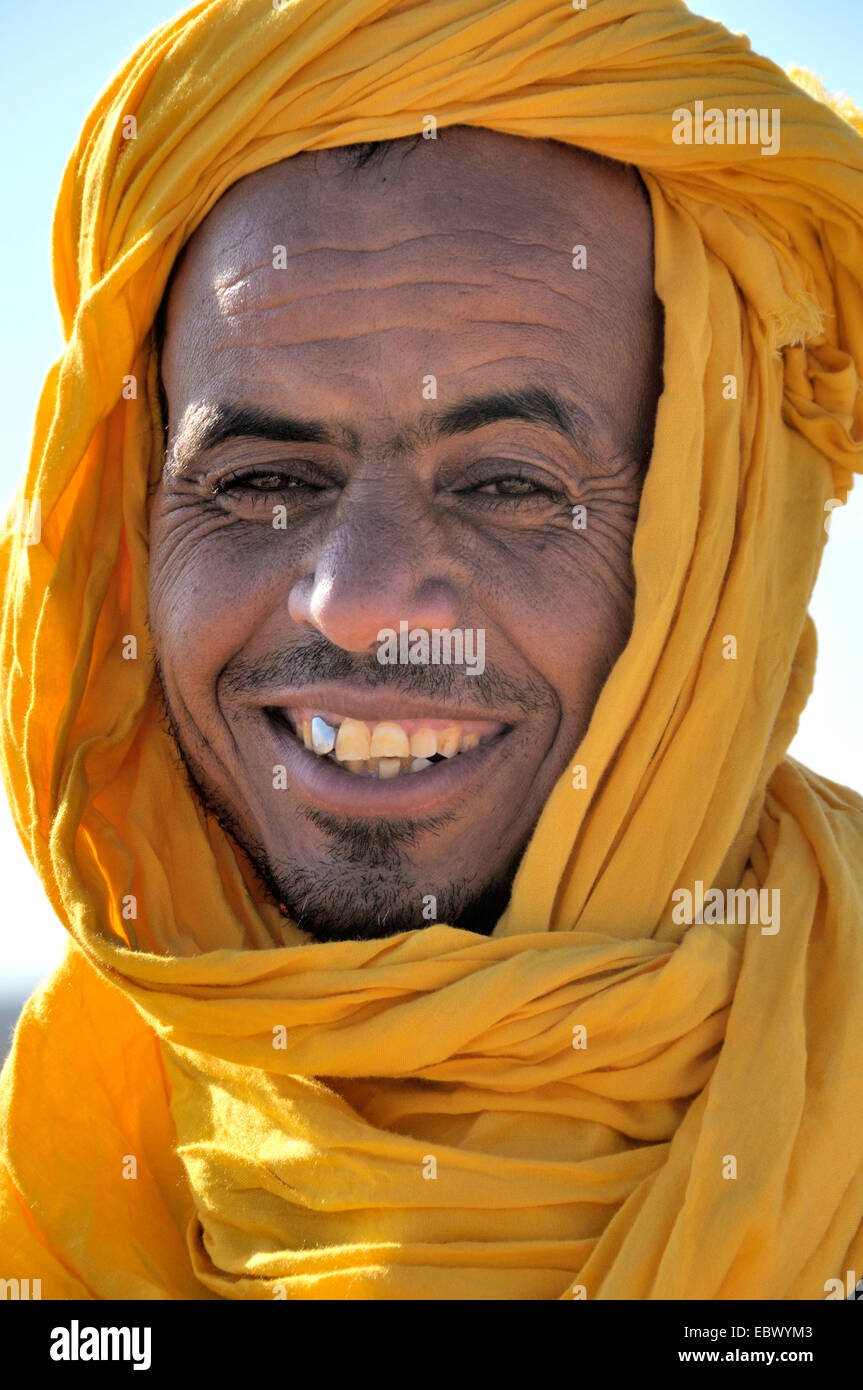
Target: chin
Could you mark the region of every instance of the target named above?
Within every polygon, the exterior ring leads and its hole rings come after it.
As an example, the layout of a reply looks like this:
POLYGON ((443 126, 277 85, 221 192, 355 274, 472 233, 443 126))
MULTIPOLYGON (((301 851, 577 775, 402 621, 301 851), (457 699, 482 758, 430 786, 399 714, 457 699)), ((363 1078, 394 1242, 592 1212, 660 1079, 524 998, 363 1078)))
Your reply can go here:
POLYGON ((303 864, 287 862, 258 866, 263 880, 297 926, 316 942, 381 939, 444 923, 488 936, 505 909, 511 884, 511 874, 503 883, 486 884, 463 880, 437 883, 432 873, 420 875, 413 866, 406 863, 379 865, 335 861, 330 865, 310 867, 303 864))

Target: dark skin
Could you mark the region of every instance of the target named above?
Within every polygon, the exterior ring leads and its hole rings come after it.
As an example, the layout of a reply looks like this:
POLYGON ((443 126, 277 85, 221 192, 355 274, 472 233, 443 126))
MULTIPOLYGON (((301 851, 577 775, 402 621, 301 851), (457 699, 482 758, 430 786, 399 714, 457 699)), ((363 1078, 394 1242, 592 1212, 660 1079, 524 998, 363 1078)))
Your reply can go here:
POLYGON ((636 172, 561 145, 459 127, 358 171, 331 152, 306 153, 245 178, 225 194, 190 240, 169 291, 161 369, 168 410, 168 453, 151 511, 150 620, 169 720, 196 794, 247 853, 273 897, 317 940, 381 936, 441 921, 488 933, 504 908, 515 869, 544 804, 584 736, 598 695, 632 628, 632 541, 661 382, 661 311, 652 289, 652 216, 636 172), (321 782, 314 753, 284 747, 266 710, 278 699, 367 719, 441 714, 494 722, 482 749, 394 782, 362 782, 335 766, 321 782), (486 671, 470 677, 463 666, 379 665, 377 633, 403 620, 415 627, 484 629, 486 671), (571 265, 576 244, 587 246, 587 270, 571 265), (587 507, 587 527, 573 529, 573 507, 587 507), (274 786, 274 766, 287 767, 287 785, 274 786), (273 266, 275 246, 286 247, 285 268, 273 266), (285 527, 274 528, 274 504, 284 507, 285 527), (433 374, 437 398, 422 394, 433 374))

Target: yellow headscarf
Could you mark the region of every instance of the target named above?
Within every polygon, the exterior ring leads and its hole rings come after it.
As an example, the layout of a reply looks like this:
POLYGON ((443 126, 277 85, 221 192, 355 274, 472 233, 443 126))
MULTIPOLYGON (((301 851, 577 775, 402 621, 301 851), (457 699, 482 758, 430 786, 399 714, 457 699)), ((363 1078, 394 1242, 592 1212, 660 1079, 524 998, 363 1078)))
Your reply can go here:
POLYGON ((54 228, 54 273, 67 344, 42 393, 23 497, 41 502, 41 540, 3 539, 2 764, 19 832, 73 941, 62 966, 25 1011, 2 1082, 0 1274, 42 1278, 43 1298, 824 1298, 826 1281, 863 1268, 863 800, 784 757, 812 683, 816 639, 806 611, 825 539, 825 502, 844 499, 863 450, 863 143, 853 128, 734 36, 673 0, 518 0, 212 0, 163 27, 134 53, 94 107, 65 173, 54 228), (147 489, 162 467, 152 323, 177 252, 223 192, 241 176, 301 151, 417 133, 427 117, 530 137, 553 137, 639 166, 653 203, 657 293, 666 309, 665 383, 634 545, 637 597, 633 634, 601 694, 588 732, 546 805, 519 869, 509 909, 490 938, 440 924, 381 941, 312 944, 263 897, 225 833, 192 800, 159 714, 147 623, 147 489), (781 928, 677 922, 672 893, 704 886, 781 889, 781 928), (780 111, 782 147, 675 142, 673 112, 703 106, 780 111))

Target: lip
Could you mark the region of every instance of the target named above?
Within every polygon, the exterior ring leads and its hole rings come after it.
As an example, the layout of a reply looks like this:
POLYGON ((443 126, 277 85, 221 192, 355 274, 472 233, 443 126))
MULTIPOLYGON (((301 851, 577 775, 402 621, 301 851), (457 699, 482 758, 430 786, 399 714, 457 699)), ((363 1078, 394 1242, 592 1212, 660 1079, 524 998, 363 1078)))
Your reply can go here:
POLYGON ((346 717, 361 719, 367 722, 409 719, 449 720, 452 724, 474 722, 502 725, 502 732, 509 730, 512 723, 501 713, 490 709, 418 700, 395 692, 350 690, 342 686, 322 685, 288 693, 275 693, 260 702, 261 706, 288 709, 314 708, 319 711, 344 709, 346 717))
MULTIPOLYGON (((392 779, 359 778, 341 768, 338 764, 307 749, 289 729, 261 707, 260 718, 267 738, 278 755, 273 762, 283 764, 289 781, 298 797, 318 809, 343 816, 403 818, 435 815, 450 809, 454 801, 467 797, 487 774, 489 760, 493 759, 508 731, 503 732, 469 750, 417 773, 408 773, 392 779)), ((267 701, 268 706, 286 706, 287 702, 274 699, 267 701)), ((310 697, 303 693, 302 704, 310 703, 310 697)))

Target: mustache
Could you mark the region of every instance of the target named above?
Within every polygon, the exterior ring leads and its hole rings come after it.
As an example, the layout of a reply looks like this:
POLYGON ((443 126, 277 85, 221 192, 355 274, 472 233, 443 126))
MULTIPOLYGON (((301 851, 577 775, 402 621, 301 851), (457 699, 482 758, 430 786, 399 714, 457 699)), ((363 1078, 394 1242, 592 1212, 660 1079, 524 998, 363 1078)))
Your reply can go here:
POLYGON ((367 691, 385 690, 432 701, 457 702, 462 694, 467 705, 484 705, 490 709, 515 708, 528 715, 555 708, 554 697, 550 689, 529 674, 517 682, 493 666, 467 677, 454 665, 381 665, 374 654, 358 655, 335 646, 322 635, 313 634, 253 661, 242 659, 231 660, 222 671, 219 683, 227 693, 242 696, 260 694, 276 686, 288 690, 321 683, 342 683, 367 691))

